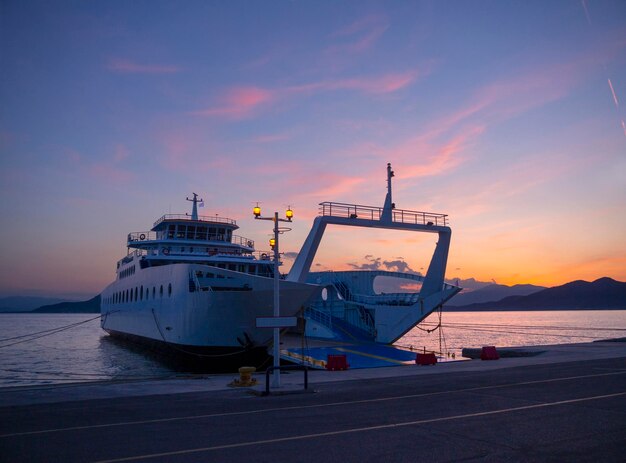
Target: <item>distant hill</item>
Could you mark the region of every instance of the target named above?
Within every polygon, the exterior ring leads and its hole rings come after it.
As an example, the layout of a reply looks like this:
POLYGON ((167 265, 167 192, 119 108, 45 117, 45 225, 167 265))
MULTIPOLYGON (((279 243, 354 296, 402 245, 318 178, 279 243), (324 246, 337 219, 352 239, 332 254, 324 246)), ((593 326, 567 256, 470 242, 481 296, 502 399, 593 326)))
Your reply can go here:
POLYGON ((32 313, 100 313, 100 295, 98 295, 88 301, 70 302, 63 302, 55 304, 47 305, 42 306, 32 311, 32 313))
POLYGON ((626 283, 617 281, 606 277, 590 282, 578 280, 560 286, 544 289, 525 296, 509 296, 497 301, 475 303, 449 308, 451 310, 468 311, 477 310, 565 310, 588 309, 626 309, 626 283))
POLYGON ((67 301, 68 300, 60 298, 42 297, 12 296, 14 297, 6 297, 0 298, 0 312, 27 312, 47 304, 54 304, 67 301))
POLYGON ((498 301, 506 297, 515 296, 526 296, 537 292, 546 289, 545 287, 526 284, 521 284, 510 286, 495 284, 491 284, 482 288, 472 291, 460 293, 452 299, 450 308, 459 306, 463 306, 471 304, 498 301))

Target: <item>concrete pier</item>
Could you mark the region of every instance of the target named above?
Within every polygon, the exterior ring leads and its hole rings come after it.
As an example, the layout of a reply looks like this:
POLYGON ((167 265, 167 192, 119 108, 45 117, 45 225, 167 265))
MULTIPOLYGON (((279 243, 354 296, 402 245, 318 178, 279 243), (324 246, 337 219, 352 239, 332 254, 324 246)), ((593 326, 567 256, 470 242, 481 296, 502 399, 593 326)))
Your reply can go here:
MULTIPOLYGON (((626 343, 608 342, 535 347, 544 352, 536 356, 445 363, 432 366, 408 366, 328 372, 310 371, 309 380, 313 393, 260 396, 251 392, 264 390, 264 375, 257 374, 259 384, 254 388, 229 388, 235 374, 151 381, 94 383, 57 386, 0 389, 0 461, 93 462, 149 461, 154 462, 237 461, 461 461, 623 461, 626 444, 626 343)), ((303 374, 295 371, 283 376, 281 392, 302 390, 303 374)))

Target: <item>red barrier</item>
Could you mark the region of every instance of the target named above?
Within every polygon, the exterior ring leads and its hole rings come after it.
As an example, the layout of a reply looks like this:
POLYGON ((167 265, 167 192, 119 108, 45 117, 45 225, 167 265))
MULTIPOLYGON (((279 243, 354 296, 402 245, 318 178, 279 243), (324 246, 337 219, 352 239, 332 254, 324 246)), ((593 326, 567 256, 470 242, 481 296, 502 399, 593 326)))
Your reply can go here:
POLYGON ((346 370, 349 368, 349 364, 347 363, 347 359, 345 354, 328 354, 327 357, 326 369, 331 371, 346 370))
POLYGON ((482 347, 481 356, 481 360, 498 360, 499 358, 499 354, 498 354, 495 346, 484 346, 482 347))
POLYGON ((434 353, 417 353, 415 363, 419 365, 434 365, 437 363, 437 359, 434 353))

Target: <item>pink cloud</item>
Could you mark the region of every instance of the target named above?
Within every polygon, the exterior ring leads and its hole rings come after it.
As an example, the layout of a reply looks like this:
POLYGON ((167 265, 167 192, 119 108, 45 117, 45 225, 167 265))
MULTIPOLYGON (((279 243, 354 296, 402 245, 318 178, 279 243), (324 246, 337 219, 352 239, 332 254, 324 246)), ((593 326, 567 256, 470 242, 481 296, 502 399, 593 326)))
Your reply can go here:
POLYGON ((119 144, 115 146, 113 157, 114 162, 119 162, 129 157, 130 153, 129 149, 125 146, 121 144, 119 144))
POLYGON ((128 171, 109 164, 101 163, 97 163, 87 167, 87 171, 90 176, 106 182, 117 183, 130 183, 134 178, 134 174, 128 171))
POLYGON ((331 34, 330 37, 334 39, 341 38, 347 38, 346 42, 338 44, 333 44, 327 51, 333 53, 342 52, 362 52, 371 48, 385 32, 389 27, 389 23, 388 19, 382 16, 370 15, 359 19, 349 25, 345 26, 331 34))
POLYGON ((284 141, 289 139, 291 135, 285 134, 265 134, 267 135, 262 135, 255 137, 252 141, 256 142, 257 143, 271 143, 279 141, 284 141))
POLYGON ((402 89, 408 86, 414 82, 420 74, 416 69, 402 73, 392 73, 380 76, 330 80, 288 87, 285 89, 285 93, 312 93, 322 91, 347 90, 358 90, 367 93, 392 93, 402 89))
POLYGON ((191 114, 199 116, 224 116, 232 118, 242 118, 251 114, 255 108, 274 99, 274 92, 257 87, 237 87, 229 89, 222 99, 222 104, 193 112, 191 114))
POLYGON ((117 73, 140 74, 168 74, 177 73, 181 71, 180 67, 172 65, 165 65, 143 64, 137 63, 127 59, 112 59, 106 65, 107 69, 117 73))
POLYGON ((375 94, 384 94, 396 92, 412 84, 421 73, 417 70, 411 70, 401 73, 392 73, 381 76, 330 80, 300 85, 289 86, 274 90, 267 89, 254 86, 244 87, 234 87, 226 91, 219 104, 203 109, 190 112, 191 115, 206 117, 223 117, 231 119, 239 119, 251 116, 260 106, 267 106, 274 102, 296 95, 343 90, 352 90, 375 94))

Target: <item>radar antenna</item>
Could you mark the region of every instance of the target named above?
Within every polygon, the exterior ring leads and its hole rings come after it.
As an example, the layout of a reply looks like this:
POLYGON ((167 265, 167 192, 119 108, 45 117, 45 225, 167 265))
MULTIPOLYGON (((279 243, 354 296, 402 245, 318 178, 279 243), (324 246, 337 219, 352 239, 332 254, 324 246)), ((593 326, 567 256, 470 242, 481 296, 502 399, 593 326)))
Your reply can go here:
POLYGON ((394 171, 392 170, 391 163, 387 163, 387 192, 383 209, 381 216, 381 220, 386 221, 392 221, 392 211, 395 207, 395 205, 392 201, 392 182, 391 180, 394 175, 394 171))
POLYGON ((193 198, 191 199, 187 197, 186 198, 187 202, 188 201, 194 202, 193 203, 191 218, 193 220, 198 220, 197 203, 199 202, 203 203, 203 199, 198 199, 198 195, 195 193, 191 193, 193 194, 193 198))

